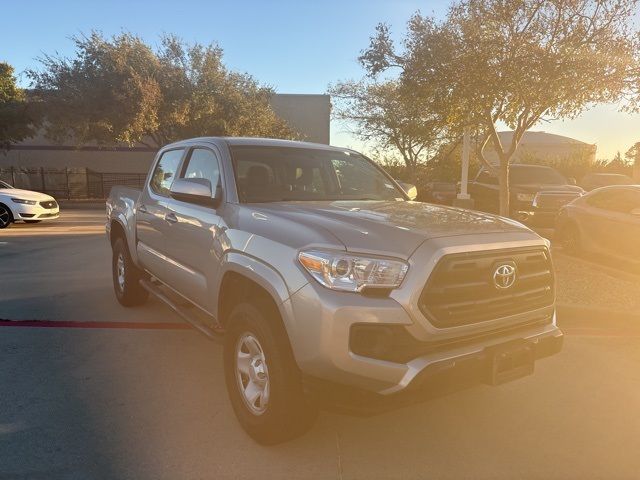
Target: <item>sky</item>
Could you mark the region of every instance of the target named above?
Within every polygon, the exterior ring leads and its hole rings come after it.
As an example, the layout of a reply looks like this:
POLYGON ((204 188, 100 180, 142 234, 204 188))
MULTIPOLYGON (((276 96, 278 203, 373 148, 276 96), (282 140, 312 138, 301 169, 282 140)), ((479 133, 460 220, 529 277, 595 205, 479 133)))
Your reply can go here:
MULTIPOLYGON (((134 1, 112 0, 99 2, 81 1, 23 1, 10 1, 1 7, 5 20, 0 29, 0 61, 7 61, 15 67, 21 86, 29 86, 24 70, 38 66, 37 58, 45 54, 71 55, 74 51, 70 36, 97 30, 108 36, 124 31, 138 34, 150 44, 156 44, 163 33, 175 34, 187 41, 197 41, 204 44, 216 42, 223 48, 226 65, 231 69, 249 73, 261 82, 270 86, 280 93, 325 93, 329 84, 342 80, 362 78, 363 72, 357 61, 360 51, 366 48, 376 25, 381 22, 390 24, 395 38, 400 39, 411 14, 418 10, 425 14, 445 15, 449 2, 441 0, 320 0, 248 0, 232 1, 224 0, 134 1)), ((612 158, 618 149, 624 153, 634 143, 640 140, 640 115, 621 114, 616 105, 605 105, 593 108, 575 120, 546 122, 533 126, 533 130, 569 136, 598 146, 598 158, 612 158)), ((342 124, 332 122, 331 144, 358 148, 361 144, 342 124)))

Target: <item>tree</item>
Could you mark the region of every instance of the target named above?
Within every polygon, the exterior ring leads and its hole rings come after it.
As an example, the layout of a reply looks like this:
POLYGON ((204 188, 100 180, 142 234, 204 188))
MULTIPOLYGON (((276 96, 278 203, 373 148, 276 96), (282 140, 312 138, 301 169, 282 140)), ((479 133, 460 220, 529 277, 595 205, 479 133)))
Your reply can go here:
POLYGON ((400 154, 408 172, 407 180, 415 184, 418 166, 433 156, 438 149, 455 134, 450 128, 442 111, 442 105, 433 97, 428 98, 424 95, 416 99, 404 85, 397 81, 373 82, 361 81, 357 82, 350 81, 339 83, 329 89, 335 104, 334 118, 347 121, 349 125, 353 125, 354 133, 363 140, 372 142, 382 153, 395 152, 400 154))
POLYGON ((636 142, 625 154, 625 157, 628 163, 636 166, 640 166, 640 142, 636 142))
POLYGON ((17 86, 13 67, 7 63, 0 62, 0 149, 8 149, 11 143, 18 142, 33 135, 36 121, 36 115, 26 100, 24 91, 17 86))
POLYGON ((138 142, 155 147, 186 137, 213 135, 292 137, 297 136, 283 120, 276 116, 268 103, 273 90, 260 84, 249 75, 229 71, 222 62, 222 50, 215 45, 187 44, 172 35, 163 37, 160 46, 155 50, 135 35, 124 33, 107 39, 94 31, 90 36, 75 37, 76 53, 73 59, 47 55, 40 60, 43 69, 28 71, 36 91, 42 98, 47 110, 46 134, 54 140, 63 141, 72 136, 78 144, 96 140, 97 144, 132 143, 138 142))
POLYGON ((445 20, 440 22, 417 13, 410 19, 402 50, 396 49, 386 25, 379 26, 361 60, 370 74, 374 76, 393 67, 400 68, 402 82, 419 95, 425 88, 431 96, 433 91, 451 104, 451 120, 476 127, 480 134, 477 156, 489 168, 500 173, 500 214, 509 215, 509 164, 524 133, 543 118, 573 118, 594 103, 616 101, 627 90, 634 65, 633 54, 634 42, 630 24, 639 0, 462 0, 452 6, 445 20), (499 156, 499 166, 490 165, 482 151, 489 141, 499 156), (501 144, 498 132, 498 125, 505 125, 514 131, 512 141, 506 145, 501 144))

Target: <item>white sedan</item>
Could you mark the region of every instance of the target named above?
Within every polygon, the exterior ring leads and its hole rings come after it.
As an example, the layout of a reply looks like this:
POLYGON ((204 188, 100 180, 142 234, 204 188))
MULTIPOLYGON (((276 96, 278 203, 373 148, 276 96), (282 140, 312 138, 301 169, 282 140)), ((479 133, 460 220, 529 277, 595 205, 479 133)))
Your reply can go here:
POLYGON ((23 221, 27 223, 37 223, 43 220, 54 219, 59 217, 59 205, 53 197, 38 192, 16 189, 5 182, 0 181, 0 229, 8 227, 12 222, 23 221))

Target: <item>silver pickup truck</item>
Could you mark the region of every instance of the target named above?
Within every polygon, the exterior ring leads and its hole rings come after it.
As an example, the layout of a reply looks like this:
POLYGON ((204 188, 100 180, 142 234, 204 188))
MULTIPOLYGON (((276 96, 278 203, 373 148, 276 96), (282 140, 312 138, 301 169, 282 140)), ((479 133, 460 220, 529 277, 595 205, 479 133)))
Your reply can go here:
POLYGON ((352 150, 300 142, 242 138, 197 138, 168 145, 158 152, 142 191, 115 186, 107 202, 107 234, 113 250, 112 272, 116 297, 123 306, 142 304, 151 292, 210 338, 222 340, 225 377, 232 406, 243 428, 257 441, 268 445, 295 437, 311 426, 318 405, 374 412, 478 382, 497 384, 531 374, 536 360, 560 351, 563 338, 555 319, 554 277, 548 242, 517 222, 493 215, 412 201, 401 186, 372 161, 352 150))

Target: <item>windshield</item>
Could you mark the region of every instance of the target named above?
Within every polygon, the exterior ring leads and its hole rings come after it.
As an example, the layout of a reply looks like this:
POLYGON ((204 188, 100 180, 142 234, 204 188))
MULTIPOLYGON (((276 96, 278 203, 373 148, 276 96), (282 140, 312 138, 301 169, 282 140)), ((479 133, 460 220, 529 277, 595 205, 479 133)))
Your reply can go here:
POLYGON ((7 183, 2 181, 0 181, 0 189, 12 189, 13 187, 7 183))
POLYGON ((529 184, 554 185, 563 185, 567 184, 566 179, 559 173, 552 168, 538 167, 534 167, 512 166, 510 170, 510 182, 513 184, 525 185, 529 184))
POLYGON ((231 148, 235 175, 240 201, 244 203, 288 201, 357 200, 405 200, 405 196, 385 173, 368 159, 356 153, 313 149, 246 146, 236 146, 231 148))

